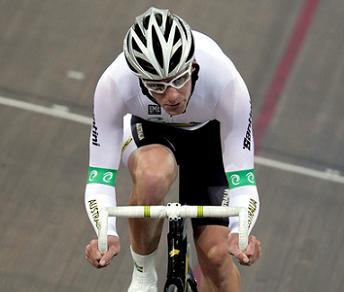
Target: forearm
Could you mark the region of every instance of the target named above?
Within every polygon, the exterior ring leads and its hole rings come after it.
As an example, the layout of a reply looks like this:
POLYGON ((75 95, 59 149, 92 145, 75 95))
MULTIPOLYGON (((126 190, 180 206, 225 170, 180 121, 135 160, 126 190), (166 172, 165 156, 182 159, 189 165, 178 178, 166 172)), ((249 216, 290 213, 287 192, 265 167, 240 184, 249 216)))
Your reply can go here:
MULTIPOLYGON (((226 194, 228 197, 228 205, 231 207, 245 207, 248 211, 248 219, 249 233, 251 232, 258 217, 260 206, 259 196, 255 185, 247 186, 230 189, 226 194)), ((239 233, 239 221, 238 217, 229 217, 229 227, 231 233, 239 233)))
MULTIPOLYGON (((99 211, 103 208, 112 207, 116 207, 116 194, 115 187, 106 184, 94 183, 90 183, 90 175, 87 183, 84 197, 86 211, 94 229, 98 235, 98 230, 97 226, 99 222, 99 211)), ((116 217, 110 217, 108 227, 108 235, 114 235, 118 236, 116 226, 116 217)))

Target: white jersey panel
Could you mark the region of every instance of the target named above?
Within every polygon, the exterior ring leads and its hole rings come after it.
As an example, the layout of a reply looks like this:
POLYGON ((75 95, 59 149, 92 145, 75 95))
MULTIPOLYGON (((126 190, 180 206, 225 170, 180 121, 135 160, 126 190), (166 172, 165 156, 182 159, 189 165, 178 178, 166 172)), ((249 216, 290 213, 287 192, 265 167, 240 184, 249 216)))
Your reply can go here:
POLYGON ((117 95, 118 90, 117 87, 109 75, 105 73, 99 81, 96 89, 94 98, 93 123, 90 141, 90 166, 112 169, 118 169, 120 161, 120 150, 123 134, 123 118, 125 111, 125 107, 123 101, 117 95))
POLYGON ((227 172, 254 168, 254 150, 252 130, 252 117, 251 102, 249 94, 245 84, 239 74, 237 74, 236 78, 225 88, 221 95, 217 109, 216 116, 220 123, 224 165, 226 173, 227 172))

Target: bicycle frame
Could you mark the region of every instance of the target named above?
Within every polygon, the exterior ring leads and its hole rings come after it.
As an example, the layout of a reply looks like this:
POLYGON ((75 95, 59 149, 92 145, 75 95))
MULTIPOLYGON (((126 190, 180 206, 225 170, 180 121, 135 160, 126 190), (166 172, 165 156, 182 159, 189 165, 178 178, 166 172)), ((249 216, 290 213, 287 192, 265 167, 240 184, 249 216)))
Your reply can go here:
MULTIPOLYGON (((169 218, 168 246, 169 256, 167 278, 164 291, 185 291, 188 274, 193 275, 188 271, 187 252, 187 241, 184 218, 226 217, 239 216, 239 246, 241 250, 246 249, 248 242, 248 210, 245 208, 233 208, 225 206, 190 206, 184 205, 182 206, 178 203, 170 203, 165 206, 123 206, 100 209, 98 229, 98 248, 103 254, 107 249, 108 216, 135 218, 169 218), (171 285, 175 285, 176 289, 171 290, 167 288, 171 285)), ((193 284, 191 279, 191 286, 193 284)))
POLYGON ((195 281, 189 264, 188 257, 188 244, 186 230, 186 222, 183 218, 179 218, 175 220, 169 220, 169 231, 167 235, 168 247, 168 256, 167 277, 164 288, 164 292, 169 292, 169 287, 174 284, 178 290, 182 292, 187 291, 186 288, 188 285, 192 291, 197 291, 197 285, 195 281))

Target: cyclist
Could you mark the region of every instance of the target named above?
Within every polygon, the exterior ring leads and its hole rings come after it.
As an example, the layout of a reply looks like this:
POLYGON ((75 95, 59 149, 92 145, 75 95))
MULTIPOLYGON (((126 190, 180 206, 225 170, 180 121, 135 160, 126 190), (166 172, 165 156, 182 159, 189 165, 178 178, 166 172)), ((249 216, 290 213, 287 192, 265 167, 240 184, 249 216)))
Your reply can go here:
MULTIPOLYGON (((228 204, 234 207, 246 207, 249 211, 249 226, 251 231, 258 215, 259 202, 254 173, 254 146, 252 132, 252 111, 249 93, 242 78, 231 61, 211 38, 199 32, 193 31, 185 21, 169 11, 152 7, 138 17, 125 36, 122 52, 102 75, 95 89, 93 123, 90 139, 90 155, 89 174, 85 194, 85 203, 88 215, 96 230, 99 208, 116 206, 115 180, 121 157, 132 177, 133 185, 129 200, 129 205, 159 205, 164 203, 164 199, 170 187, 177 177, 177 164, 179 168, 179 179, 181 203, 192 205, 215 205, 228 204)), ((198 259, 204 276, 199 291, 240 291, 240 276, 232 256, 244 265, 252 265, 261 256, 261 243, 250 234, 248 248, 242 253, 238 246, 238 219, 195 219, 192 223, 198 259)), ((129 219, 131 244, 130 248, 134 262, 132 281, 128 291, 157 291, 157 276, 154 261, 162 229, 162 220, 129 219)), ((97 240, 90 241, 85 250, 85 258, 96 268, 106 267, 120 250, 115 218, 111 218, 108 231, 108 251, 102 256, 97 248, 97 240)))

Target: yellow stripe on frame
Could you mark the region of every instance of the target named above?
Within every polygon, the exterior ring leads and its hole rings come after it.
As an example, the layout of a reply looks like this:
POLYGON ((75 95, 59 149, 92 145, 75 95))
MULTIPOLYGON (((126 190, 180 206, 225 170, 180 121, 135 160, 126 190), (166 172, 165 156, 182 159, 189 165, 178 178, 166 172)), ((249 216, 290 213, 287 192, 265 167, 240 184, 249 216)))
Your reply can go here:
POLYGON ((175 257, 173 256, 179 255, 180 251, 179 249, 175 249, 173 248, 169 253, 170 257, 175 257))

